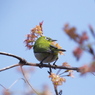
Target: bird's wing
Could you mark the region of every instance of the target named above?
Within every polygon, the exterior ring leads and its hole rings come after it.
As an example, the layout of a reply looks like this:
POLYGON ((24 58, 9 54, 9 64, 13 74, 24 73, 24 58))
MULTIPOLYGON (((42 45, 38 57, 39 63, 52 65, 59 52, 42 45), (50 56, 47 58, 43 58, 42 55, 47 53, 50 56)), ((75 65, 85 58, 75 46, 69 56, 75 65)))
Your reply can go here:
POLYGON ((56 46, 52 45, 50 45, 50 48, 58 49, 56 46))
POLYGON ((51 53, 52 51, 49 47, 48 49, 44 51, 45 50, 41 51, 35 51, 37 52, 33 51, 36 53, 51 53))

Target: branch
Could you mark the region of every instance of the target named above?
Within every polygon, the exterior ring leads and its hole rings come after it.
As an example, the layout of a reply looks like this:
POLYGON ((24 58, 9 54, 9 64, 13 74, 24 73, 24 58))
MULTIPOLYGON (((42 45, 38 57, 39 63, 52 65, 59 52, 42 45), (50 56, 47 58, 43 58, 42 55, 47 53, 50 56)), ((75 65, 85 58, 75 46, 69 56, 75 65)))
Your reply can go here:
POLYGON ((20 64, 15 64, 13 65, 0 69, 0 72, 11 68, 18 66, 20 66, 20 64))
POLYGON ((22 66, 20 66, 21 70, 26 82, 27 82, 27 83, 37 95, 39 95, 39 94, 32 86, 29 82, 25 75, 24 71, 23 70, 22 66))
POLYGON ((54 65, 44 64, 42 65, 38 63, 31 63, 26 61, 25 59, 15 55, 9 53, 1 52, 0 53, 2 55, 4 55, 13 57, 18 59, 19 61, 19 63, 17 64, 12 65, 4 68, 0 69, 0 72, 5 70, 18 66, 22 66, 20 65, 25 66, 26 65, 30 66, 43 67, 55 69, 61 69, 74 70, 78 72, 79 72, 79 68, 77 67, 67 67, 54 65))
POLYGON ((54 88, 56 95, 58 95, 57 87, 54 86, 54 88))
POLYGON ((4 55, 13 57, 19 60, 21 64, 22 63, 26 63, 26 60, 18 56, 8 53, 4 52, 0 52, 1 55, 4 55))
POLYGON ((28 63, 28 62, 24 65, 34 66, 41 67, 39 66, 43 67, 55 69, 62 69, 73 70, 77 70, 75 71, 79 72, 79 68, 77 67, 67 67, 55 65, 44 64, 42 65, 38 63, 28 63))
MULTIPOLYGON (((43 67, 50 68, 51 67, 53 69, 61 69, 74 70, 78 72, 79 72, 79 68, 77 67, 67 67, 59 66, 55 65, 57 66, 53 65, 44 64, 41 66, 41 64, 35 63, 28 63, 27 61, 27 63, 23 65, 23 66, 27 65, 25 66, 35 66, 40 67, 40 66, 43 67)), ((20 64, 15 64, 1 69, 0 68, 0 72, 5 70, 18 66, 22 66, 20 64)))

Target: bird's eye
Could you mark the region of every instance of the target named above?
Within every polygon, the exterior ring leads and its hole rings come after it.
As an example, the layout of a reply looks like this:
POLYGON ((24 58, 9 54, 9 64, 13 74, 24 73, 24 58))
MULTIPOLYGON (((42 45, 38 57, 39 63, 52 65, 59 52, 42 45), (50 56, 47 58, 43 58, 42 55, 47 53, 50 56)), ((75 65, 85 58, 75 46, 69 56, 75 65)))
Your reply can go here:
POLYGON ((46 40, 50 41, 51 39, 47 37, 46 36, 46 40))
POLYGON ((45 37, 46 40, 49 40, 47 39, 49 38, 45 37))

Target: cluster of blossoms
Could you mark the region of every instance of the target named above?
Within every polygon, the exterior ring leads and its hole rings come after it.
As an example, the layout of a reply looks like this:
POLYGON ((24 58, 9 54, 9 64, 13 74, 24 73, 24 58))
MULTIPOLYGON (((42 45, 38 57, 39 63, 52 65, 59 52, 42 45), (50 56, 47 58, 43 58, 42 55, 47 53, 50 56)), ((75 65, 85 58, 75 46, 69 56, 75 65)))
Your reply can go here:
POLYGON ((63 29, 68 36, 72 39, 76 41, 78 41, 76 40, 80 37, 79 36, 76 32, 76 28, 74 27, 70 28, 72 27, 69 27, 69 24, 65 24, 64 29, 63 29))
POLYGON ((32 48, 34 43, 38 37, 43 35, 42 25, 43 23, 42 21, 40 24, 39 22, 39 26, 38 24, 35 28, 31 29, 31 30, 30 34, 27 34, 27 37, 25 41, 24 41, 26 45, 27 48, 30 49, 32 48))
POLYGON ((95 61, 94 61, 89 65, 85 65, 79 68, 79 70, 82 76, 83 75, 87 73, 90 72, 94 74, 95 70, 95 61))
POLYGON ((80 44, 81 44, 85 43, 83 42, 89 39, 87 33, 85 32, 82 33, 82 35, 77 34, 76 31, 77 29, 74 27, 70 27, 69 24, 67 24, 64 26, 64 30, 67 35, 72 39, 80 44))
MULTIPOLYGON (((68 76, 74 78, 73 71, 74 70, 65 70, 64 72, 70 73, 66 76, 68 76)), ((62 65, 62 66, 67 67, 72 67, 66 62, 65 61, 62 65)))
POLYGON ((82 55, 83 53, 83 49, 79 47, 76 47, 73 51, 73 55, 75 56, 78 61, 79 59, 82 55))
POLYGON ((6 89, 5 90, 4 89, 2 93, 4 94, 2 95, 12 95, 13 93, 6 89))
MULTIPOLYGON (((66 24, 64 27, 64 31, 69 37, 75 41, 78 45, 74 50, 73 52, 74 56, 78 59, 76 60, 79 60, 83 53, 83 51, 86 51, 90 53, 91 55, 92 53, 93 58, 95 58, 94 47, 93 49, 91 42, 90 44, 88 40, 89 40, 88 34, 87 36, 87 32, 82 32, 82 33, 80 36, 76 31, 78 30, 74 27, 70 27, 69 24, 66 24), (89 44, 86 44, 87 43, 89 44)), ((91 33, 95 39, 95 33, 91 25, 89 25, 89 30, 90 28, 91 33)))
POLYGON ((62 85, 62 83, 66 81, 66 79, 61 77, 60 76, 53 73, 51 73, 49 77, 50 79, 51 77, 51 80, 56 88, 58 85, 62 85))
POLYGON ((74 55, 77 59, 78 60, 81 56, 83 54, 83 50, 85 50, 84 43, 86 41, 89 39, 86 32, 83 32, 82 35, 80 35, 77 43, 80 45, 74 49, 73 53, 74 55))
MULTIPOLYGON (((66 79, 62 76, 74 77, 73 72, 73 70, 66 70, 63 72, 59 74, 59 73, 61 70, 61 69, 56 73, 58 74, 51 73, 49 76, 50 79, 51 77, 51 80, 53 83, 55 87, 56 87, 63 84, 63 82, 66 82, 66 79), (66 75, 62 75, 65 73, 69 73, 66 75)), ((66 62, 65 61, 62 65, 62 66, 67 67, 72 67, 66 62)))

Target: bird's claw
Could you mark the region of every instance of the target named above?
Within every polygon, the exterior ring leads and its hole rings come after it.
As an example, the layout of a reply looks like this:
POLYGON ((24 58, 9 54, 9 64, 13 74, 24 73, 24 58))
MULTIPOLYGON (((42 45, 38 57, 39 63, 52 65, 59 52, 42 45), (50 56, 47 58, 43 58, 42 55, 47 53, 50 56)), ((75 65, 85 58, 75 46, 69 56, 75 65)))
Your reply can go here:
POLYGON ((43 67, 43 63, 41 62, 40 61, 39 67, 42 68, 43 67))
POLYGON ((55 70, 56 68, 58 66, 54 63, 53 64, 55 70))

